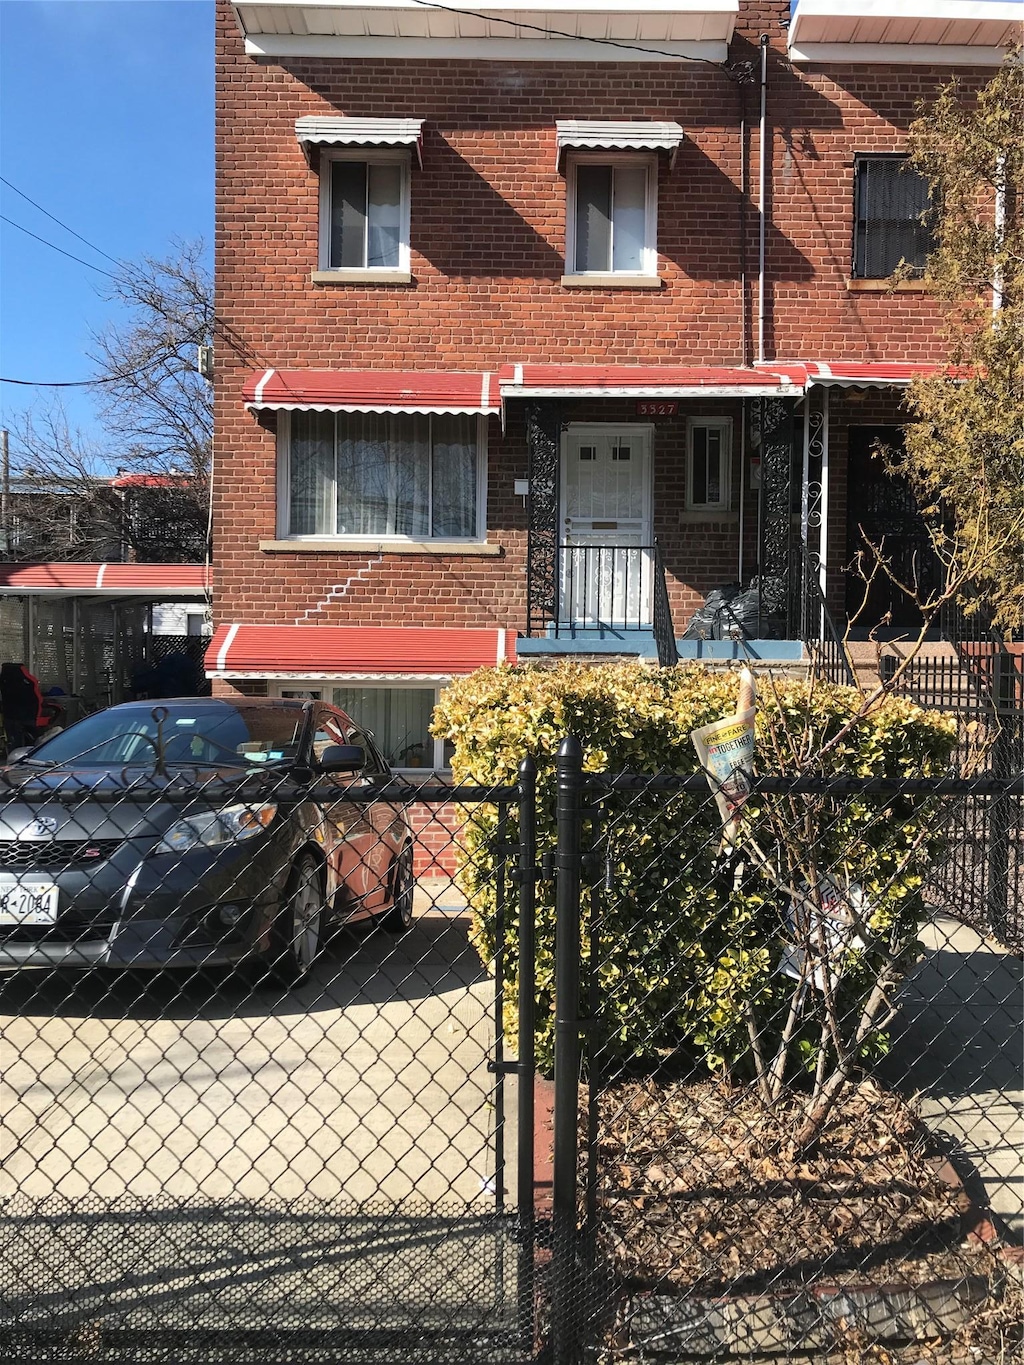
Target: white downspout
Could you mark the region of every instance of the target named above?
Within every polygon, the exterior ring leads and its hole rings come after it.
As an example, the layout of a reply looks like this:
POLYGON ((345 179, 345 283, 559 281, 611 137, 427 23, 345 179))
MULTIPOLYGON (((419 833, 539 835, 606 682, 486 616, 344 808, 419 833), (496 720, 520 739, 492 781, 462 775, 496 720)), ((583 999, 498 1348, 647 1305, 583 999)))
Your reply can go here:
POLYGON ((758 295, 757 339, 757 363, 763 363, 765 359, 765 270, 766 248, 766 192, 767 170, 767 125, 766 110, 768 35, 764 34, 760 38, 761 55, 760 76, 759 168, 759 202, 758 295))
POLYGON ((738 522, 738 548, 737 581, 743 584, 744 562, 744 533, 745 487, 747 476, 747 405, 745 400, 741 400, 741 421, 740 428, 738 522))
MULTIPOLYGON (((1005 153, 1000 153, 997 159, 998 177, 995 202, 994 223, 994 245, 997 253, 1001 250, 1004 238, 1006 215, 1006 160, 1005 153)), ((993 279, 992 310, 994 316, 998 315, 1002 308, 1004 299, 1004 283, 1002 270, 997 266, 993 279)))

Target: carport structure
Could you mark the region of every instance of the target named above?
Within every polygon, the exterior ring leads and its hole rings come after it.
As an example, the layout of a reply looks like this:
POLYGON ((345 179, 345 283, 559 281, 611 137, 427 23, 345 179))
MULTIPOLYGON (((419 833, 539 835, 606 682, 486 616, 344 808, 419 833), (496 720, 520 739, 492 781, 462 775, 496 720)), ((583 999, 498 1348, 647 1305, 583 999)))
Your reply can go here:
POLYGON ((56 687, 81 698, 87 706, 111 704, 122 700, 128 675, 148 657, 153 639, 152 610, 157 603, 209 600, 209 567, 198 563, 48 563, 0 563, 0 658, 24 662, 45 688, 56 687))

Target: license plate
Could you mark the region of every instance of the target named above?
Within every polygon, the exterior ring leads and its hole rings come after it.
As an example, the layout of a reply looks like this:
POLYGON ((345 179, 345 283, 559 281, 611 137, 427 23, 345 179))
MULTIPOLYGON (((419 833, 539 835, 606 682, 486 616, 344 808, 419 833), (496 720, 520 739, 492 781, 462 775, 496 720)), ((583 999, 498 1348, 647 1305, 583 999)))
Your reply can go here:
POLYGON ((53 925, 56 921, 59 893, 58 885, 49 881, 16 881, 5 878, 0 883, 0 924, 9 925, 42 926, 53 925))

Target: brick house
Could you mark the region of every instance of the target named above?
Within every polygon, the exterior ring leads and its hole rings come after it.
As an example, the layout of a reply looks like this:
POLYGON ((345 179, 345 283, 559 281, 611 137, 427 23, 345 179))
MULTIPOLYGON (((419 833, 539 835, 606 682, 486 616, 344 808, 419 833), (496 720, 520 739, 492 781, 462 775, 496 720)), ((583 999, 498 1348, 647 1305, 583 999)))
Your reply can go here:
MULTIPOLYGON (((219 0, 217 65, 216 634, 206 660, 216 691, 278 694, 311 690, 358 712, 399 767, 443 766, 444 753, 425 731, 436 688, 452 674, 501 659, 574 651, 665 656, 711 588, 756 580, 753 652, 791 658, 845 612, 861 525, 909 560, 921 536, 909 498, 870 457, 876 436, 898 442, 902 389, 916 371, 942 361, 939 309, 914 278, 892 291, 886 281, 901 258, 919 265, 928 247, 922 183, 903 169, 906 130, 918 104, 956 71, 968 89, 985 81, 1018 30, 1022 0, 798 0, 694 0, 629 7, 610 0, 568 9, 546 0, 524 12, 489 2, 438 8, 417 0, 219 0)), ((734 642, 683 640, 679 652, 731 654, 734 642)))

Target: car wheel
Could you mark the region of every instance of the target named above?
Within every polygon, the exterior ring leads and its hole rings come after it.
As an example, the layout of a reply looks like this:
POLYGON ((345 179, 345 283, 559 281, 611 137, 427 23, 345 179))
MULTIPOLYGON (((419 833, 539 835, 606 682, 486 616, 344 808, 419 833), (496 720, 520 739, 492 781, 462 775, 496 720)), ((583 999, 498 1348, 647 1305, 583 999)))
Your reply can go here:
POLYGON ((278 920, 269 968, 271 976, 283 984, 294 985, 307 977, 321 951, 324 910, 324 897, 320 864, 310 854, 300 856, 287 882, 284 906, 278 920))
POLYGON ((397 934, 406 932, 412 925, 415 882, 413 867, 413 846, 409 843, 403 849, 394 862, 392 869, 392 902, 389 908, 379 919, 380 925, 389 932, 397 934))

